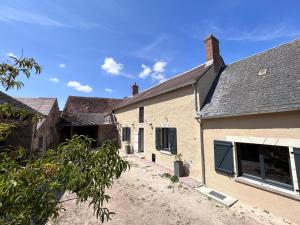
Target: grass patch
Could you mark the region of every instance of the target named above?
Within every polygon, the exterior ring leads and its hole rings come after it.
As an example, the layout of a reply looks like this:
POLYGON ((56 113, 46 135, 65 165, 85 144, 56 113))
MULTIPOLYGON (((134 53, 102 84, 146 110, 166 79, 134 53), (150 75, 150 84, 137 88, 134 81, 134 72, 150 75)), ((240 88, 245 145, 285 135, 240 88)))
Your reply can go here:
POLYGON ((165 173, 160 175, 162 178, 171 179, 169 180, 173 183, 175 183, 179 182, 179 178, 178 177, 174 175, 172 177, 172 175, 168 173, 165 173))

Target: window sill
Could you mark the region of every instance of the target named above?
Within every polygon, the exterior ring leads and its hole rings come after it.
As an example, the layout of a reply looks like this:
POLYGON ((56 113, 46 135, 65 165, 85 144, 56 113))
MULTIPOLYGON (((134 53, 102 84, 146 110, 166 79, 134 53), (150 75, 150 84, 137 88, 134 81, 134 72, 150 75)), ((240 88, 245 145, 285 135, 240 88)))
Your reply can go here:
POLYGON ((164 150, 160 150, 160 153, 171 156, 172 155, 171 152, 164 150))
POLYGON ((248 185, 259 189, 263 190, 280 195, 298 201, 300 201, 300 198, 299 193, 293 191, 278 187, 268 184, 258 181, 253 180, 245 177, 238 177, 234 179, 236 182, 248 185))

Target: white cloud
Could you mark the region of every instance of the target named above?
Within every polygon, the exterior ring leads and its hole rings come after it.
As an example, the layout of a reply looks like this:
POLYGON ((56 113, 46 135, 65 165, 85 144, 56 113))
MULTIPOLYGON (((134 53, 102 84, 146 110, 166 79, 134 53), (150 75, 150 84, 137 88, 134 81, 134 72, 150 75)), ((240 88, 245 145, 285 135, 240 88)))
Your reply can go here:
POLYGON ((153 67, 153 71, 158 73, 162 73, 165 72, 165 68, 167 64, 167 62, 163 61, 159 61, 155 63, 153 67))
POLYGON ((88 93, 93 91, 93 90, 90 86, 86 85, 82 85, 80 82, 76 81, 69 81, 67 84, 68 87, 71 87, 77 90, 78 91, 84 92, 88 93))
POLYGON ((58 78, 50 78, 49 80, 56 83, 60 81, 59 80, 58 78))
POLYGON ((106 59, 105 57, 104 63, 105 64, 101 65, 102 69, 108 73, 114 75, 118 75, 123 68, 123 64, 119 63, 118 63, 111 57, 107 57, 106 59))
POLYGON ((161 83, 167 80, 166 79, 166 78, 164 74, 156 73, 152 74, 151 77, 155 80, 159 81, 159 83, 161 83))
POLYGON ((64 64, 59 64, 59 67, 61 68, 65 68, 68 67, 64 64))
POLYGON ((109 88, 105 88, 105 91, 111 93, 113 90, 109 88))
POLYGON ((17 56, 13 53, 7 53, 6 55, 10 57, 14 57, 17 58, 17 56))
POLYGON ((151 68, 143 64, 140 66, 144 69, 143 70, 139 75, 140 78, 144 78, 148 77, 151 73, 152 72, 151 68))
POLYGON ((13 22, 17 22, 35 24, 49 26, 54 26, 59 27, 66 26, 62 22, 58 21, 46 16, 24 10, 20 10, 15 8, 2 6, 0 9, 0 21, 8 23, 13 22))
POLYGON ((139 75, 139 77, 143 79, 150 76, 152 79, 157 81, 160 83, 166 81, 166 78, 164 73, 166 69, 165 69, 167 65, 167 62, 163 61, 158 61, 153 65, 152 70, 150 67, 143 64, 142 65, 143 70, 139 75))

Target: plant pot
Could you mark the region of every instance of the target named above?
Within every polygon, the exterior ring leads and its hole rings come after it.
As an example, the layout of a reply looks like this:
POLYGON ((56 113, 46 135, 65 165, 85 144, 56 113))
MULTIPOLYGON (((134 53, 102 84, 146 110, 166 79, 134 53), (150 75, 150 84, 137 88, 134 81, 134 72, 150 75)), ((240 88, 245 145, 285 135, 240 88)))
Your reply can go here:
POLYGON ((184 170, 183 161, 174 161, 174 172, 175 176, 179 177, 183 177, 184 175, 184 170))
POLYGON ((131 146, 130 145, 126 145, 125 148, 126 154, 131 154, 132 153, 131 150, 131 146))

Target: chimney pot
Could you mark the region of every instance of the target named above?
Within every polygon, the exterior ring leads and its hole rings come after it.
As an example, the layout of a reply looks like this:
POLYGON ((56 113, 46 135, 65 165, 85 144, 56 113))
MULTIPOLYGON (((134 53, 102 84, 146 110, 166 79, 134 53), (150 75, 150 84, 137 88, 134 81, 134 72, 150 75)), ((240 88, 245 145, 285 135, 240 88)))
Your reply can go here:
POLYGON ((206 64, 211 64, 213 63, 215 67, 215 70, 219 71, 223 63, 220 55, 219 44, 219 40, 211 34, 204 40, 206 52, 206 64))
POLYGON ((138 94, 139 90, 139 87, 136 83, 136 81, 132 86, 131 90, 132 96, 138 94))

